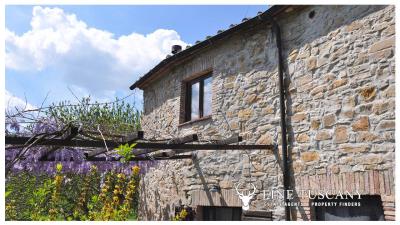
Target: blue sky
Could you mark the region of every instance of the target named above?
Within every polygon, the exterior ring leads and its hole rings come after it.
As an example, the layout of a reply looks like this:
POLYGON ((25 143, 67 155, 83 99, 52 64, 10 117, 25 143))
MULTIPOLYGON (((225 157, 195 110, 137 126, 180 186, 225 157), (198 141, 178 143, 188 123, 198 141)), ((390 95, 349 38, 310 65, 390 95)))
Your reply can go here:
MULTIPOLYGON (((8 99, 12 101, 11 106, 21 103, 26 96, 28 102, 34 106, 40 106, 45 96, 50 93, 46 103, 68 100, 74 101, 74 98, 68 89, 69 87, 79 97, 90 95, 96 100, 105 101, 130 94, 129 85, 159 62, 169 53, 170 45, 175 44, 192 44, 197 40, 202 40, 209 35, 213 35, 220 29, 227 29, 231 23, 239 23, 245 17, 254 17, 258 11, 266 11, 267 5, 237 6, 86 6, 81 6, 6 6, 6 104, 8 99)), ((138 103, 136 107, 141 108, 141 92, 137 93, 127 101, 138 103)))

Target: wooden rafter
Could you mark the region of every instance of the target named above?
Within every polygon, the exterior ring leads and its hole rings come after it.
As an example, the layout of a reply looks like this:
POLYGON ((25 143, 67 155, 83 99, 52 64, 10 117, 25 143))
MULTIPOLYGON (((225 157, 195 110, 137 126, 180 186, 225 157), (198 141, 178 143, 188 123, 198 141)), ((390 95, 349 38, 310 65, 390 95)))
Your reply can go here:
MULTIPOLYGON (((130 161, 143 161, 162 160, 167 160, 186 159, 192 159, 194 156, 190 154, 191 155, 180 155, 161 157, 148 157, 150 156, 144 157, 134 157, 129 160, 130 161)), ((111 162, 120 160, 120 157, 102 157, 96 156, 98 157, 89 157, 84 160, 87 161, 109 161, 111 162)), ((59 161, 54 158, 50 158, 48 159, 44 159, 39 161, 59 161)), ((74 161, 74 159, 69 159, 71 160, 66 160, 69 161, 74 161)))

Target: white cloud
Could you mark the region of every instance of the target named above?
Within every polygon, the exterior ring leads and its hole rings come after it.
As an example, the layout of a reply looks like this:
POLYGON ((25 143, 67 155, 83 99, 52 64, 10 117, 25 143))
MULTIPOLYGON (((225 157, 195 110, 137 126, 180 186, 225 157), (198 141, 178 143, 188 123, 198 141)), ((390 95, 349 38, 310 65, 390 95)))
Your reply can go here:
POLYGON ((62 79, 66 85, 73 85, 83 89, 94 95, 107 95, 116 90, 126 90, 136 80, 169 54, 172 44, 178 44, 186 46, 176 31, 172 30, 159 29, 147 35, 133 33, 116 38, 112 33, 87 26, 85 22, 81 21, 73 14, 68 14, 59 8, 44 8, 37 6, 32 10, 31 30, 19 36, 6 28, 5 38, 6 42, 6 68, 21 71, 43 71, 48 68, 62 76, 53 79, 62 79))
POLYGON ((30 104, 25 100, 22 99, 15 96, 11 93, 9 91, 5 90, 5 109, 9 111, 14 111, 16 107, 17 108, 20 110, 28 110, 35 109, 36 107, 30 104))

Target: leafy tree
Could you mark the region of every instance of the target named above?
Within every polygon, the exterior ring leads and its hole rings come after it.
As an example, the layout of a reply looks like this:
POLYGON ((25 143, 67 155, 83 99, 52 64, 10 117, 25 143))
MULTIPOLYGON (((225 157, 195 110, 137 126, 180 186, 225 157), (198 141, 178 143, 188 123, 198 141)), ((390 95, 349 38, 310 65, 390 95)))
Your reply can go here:
POLYGON ((124 102, 124 101, 117 98, 114 102, 106 103, 92 102, 89 96, 81 99, 80 104, 74 105, 67 101, 63 101, 57 104, 53 103, 45 112, 47 116, 55 119, 63 124, 73 123, 87 130, 97 130, 98 126, 101 131, 106 131, 110 134, 127 134, 140 129, 141 127, 140 121, 141 113, 134 106, 124 102))

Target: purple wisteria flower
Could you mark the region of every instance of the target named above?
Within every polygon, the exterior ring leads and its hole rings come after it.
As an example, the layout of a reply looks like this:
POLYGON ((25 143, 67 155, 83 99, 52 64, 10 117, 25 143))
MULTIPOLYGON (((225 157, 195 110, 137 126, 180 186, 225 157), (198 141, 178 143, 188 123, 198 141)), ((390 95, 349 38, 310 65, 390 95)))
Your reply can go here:
MULTIPOLYGON (((141 169, 140 172, 143 174, 147 172, 151 167, 157 166, 157 161, 145 161, 122 163, 118 161, 109 161, 113 157, 120 157, 116 154, 107 156, 108 161, 85 161, 84 148, 76 147, 66 147, 58 149, 48 154, 47 158, 53 161, 39 161, 40 158, 52 148, 48 146, 36 146, 29 149, 22 159, 13 166, 10 172, 15 172, 28 171, 35 174, 40 174, 44 173, 51 174, 55 174, 56 170, 55 168, 57 163, 62 163, 63 167, 63 172, 70 173, 88 173, 92 165, 96 165, 100 173, 105 173, 109 171, 114 171, 120 173, 130 174, 132 166, 138 165, 141 169)), ((48 118, 42 118, 39 122, 34 124, 31 135, 42 133, 51 133, 60 130, 62 126, 57 124, 55 119, 48 118)), ((19 149, 7 149, 6 154, 6 163, 14 159, 22 149, 18 148, 19 149)), ((19 130, 19 126, 18 122, 12 124, 14 130, 19 130)))

